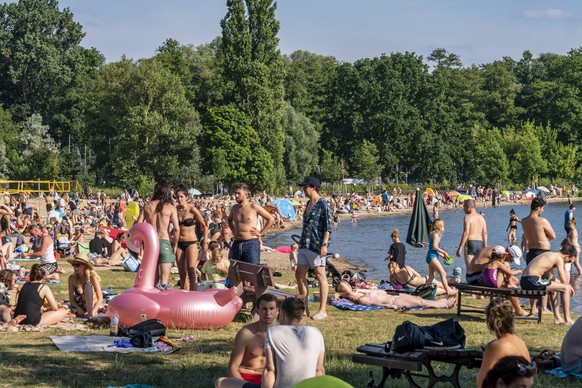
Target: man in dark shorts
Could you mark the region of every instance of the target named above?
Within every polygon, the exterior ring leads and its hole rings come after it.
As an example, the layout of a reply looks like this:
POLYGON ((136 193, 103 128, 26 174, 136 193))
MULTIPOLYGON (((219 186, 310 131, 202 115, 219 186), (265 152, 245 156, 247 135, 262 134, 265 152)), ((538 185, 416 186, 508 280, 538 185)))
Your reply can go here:
POLYGON ((530 214, 526 217, 522 219, 522 228, 527 242, 528 252, 526 256, 526 263, 529 264, 533 259, 539 255, 550 251, 550 241, 556 238, 556 234, 548 220, 542 217, 541 217, 546 201, 540 197, 537 197, 532 200, 530 207, 530 214))
POLYGON ((236 260, 242 261, 254 264, 260 264, 260 243, 259 239, 264 236, 275 221, 273 216, 263 207, 250 201, 249 198, 249 188, 245 183, 240 183, 235 186, 235 199, 237 203, 233 206, 228 218, 228 224, 234 235, 234 241, 230 250, 230 258, 236 260), (260 217, 264 218, 266 222, 261 228, 258 223, 260 217))
POLYGON ((562 302, 566 324, 573 324, 570 314, 570 297, 575 295, 574 289, 568 284, 563 283, 561 280, 548 280, 546 274, 556 268, 560 279, 565 279, 565 264, 573 261, 577 256, 577 249, 572 245, 566 242, 559 252, 547 252, 539 255, 529 263, 523 272, 520 281, 521 288, 525 290, 541 290, 554 291, 551 295, 551 299, 555 323, 558 324, 564 323, 561 317, 557 303, 557 297, 556 292, 562 293, 562 302))
POLYGON ((471 261, 478 252, 487 245, 487 231, 485 219, 482 215, 476 212, 475 206, 475 201, 472 199, 468 199, 463 202, 463 205, 465 215, 463 223, 463 233, 456 254, 457 257, 461 257, 463 249, 465 250, 464 255, 465 266, 468 268, 471 261))

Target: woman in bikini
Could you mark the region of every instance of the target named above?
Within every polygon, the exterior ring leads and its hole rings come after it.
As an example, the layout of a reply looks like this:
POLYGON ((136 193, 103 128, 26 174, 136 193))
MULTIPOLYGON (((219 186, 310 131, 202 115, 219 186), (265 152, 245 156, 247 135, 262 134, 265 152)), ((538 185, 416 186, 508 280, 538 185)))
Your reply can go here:
POLYGON ((196 290, 197 284, 197 278, 196 271, 198 263, 198 246, 199 242, 196 235, 196 226, 198 225, 202 232, 203 240, 202 248, 203 252, 207 252, 209 242, 207 225, 204 219, 196 207, 187 203, 188 194, 186 186, 182 185, 175 191, 178 199, 177 211, 180 228, 180 234, 178 242, 177 258, 177 262, 180 279, 180 285, 182 289, 191 290, 196 290))
POLYGON ((516 234, 517 232, 517 222, 521 223, 521 221, 515 214, 514 208, 510 210, 510 215, 508 227, 506 228, 506 232, 508 232, 508 239, 509 243, 513 245, 516 244, 517 240, 516 234))
POLYGON ((456 298, 447 299, 443 299, 436 301, 423 299, 419 297, 405 294, 394 295, 390 295, 381 290, 375 290, 352 288, 349 283, 345 281, 341 281, 337 286, 337 290, 343 298, 347 299, 355 303, 368 306, 378 306, 387 307, 399 311, 415 308, 435 308, 448 309, 454 307, 456 303, 456 298))
MULTIPOLYGON (((399 286, 403 288, 413 290, 422 285, 426 284, 429 276, 421 276, 414 268, 407 266, 400 268, 396 262, 390 262, 389 266, 390 276, 390 283, 394 288, 399 286)), ((437 295, 445 294, 446 293, 441 283, 435 279, 431 282, 437 285, 437 295)))
POLYGON ((127 240, 128 232, 123 231, 123 232, 118 233, 113 243, 112 248, 112 254, 109 260, 109 265, 121 265, 123 258, 129 254, 129 252, 127 249, 123 248, 122 244, 127 240))
POLYGON ((69 277, 68 282, 69 297, 71 309, 75 312, 77 316, 91 319, 97 316, 99 309, 103 302, 103 295, 99 275, 94 271, 92 263, 88 256, 82 253, 77 255, 72 259, 66 260, 74 267, 74 273, 69 277))
POLYGON ((70 311, 65 307, 58 305, 49 286, 42 283, 45 273, 40 264, 34 264, 31 269, 29 275, 30 281, 22 286, 14 313, 15 319, 23 319, 18 323, 44 326, 56 324, 66 318, 67 314, 70 311), (47 309, 43 308, 45 297, 50 307, 47 309), (25 319, 21 318, 25 315, 25 319))

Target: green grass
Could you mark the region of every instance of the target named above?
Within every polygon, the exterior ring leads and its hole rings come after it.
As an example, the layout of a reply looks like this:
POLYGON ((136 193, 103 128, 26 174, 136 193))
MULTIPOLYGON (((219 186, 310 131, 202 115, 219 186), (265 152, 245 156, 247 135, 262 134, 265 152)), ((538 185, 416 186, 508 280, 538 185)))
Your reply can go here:
MULTIPOLYGON (((119 386, 138 383, 161 387, 212 387, 214 379, 225 374, 233 339, 236 333, 249 319, 238 315, 234 322, 219 330, 168 330, 169 338, 177 338, 192 334, 197 338, 195 342, 183 344, 177 353, 167 355, 153 354, 65 353, 58 351, 47 336, 54 335, 108 335, 108 328, 93 328, 86 332, 75 332, 55 330, 39 332, 0 333, 0 387, 96 387, 119 386)), ((365 312, 342 311, 329 306, 327 320, 306 323, 318 327, 324 335, 326 346, 325 366, 327 373, 338 377, 357 387, 366 387, 369 370, 373 370, 377 382, 381 375, 381 369, 352 363, 350 358, 357 346, 368 342, 375 343, 390 340, 396 326, 406 319, 421 325, 432 324, 455 315, 456 311, 431 310, 400 313, 384 310, 365 312)), ((562 339, 568 327, 554 325, 550 316, 545 316, 542 324, 521 322, 516 323, 517 333, 525 339, 532 353, 538 353, 543 350, 559 351, 562 339)), ((487 331, 482 315, 465 315, 459 320, 466 332, 468 348, 478 348, 487 344, 494 336, 487 331)), ((133 285, 134 274, 113 270, 99 271, 104 289, 110 284, 119 291, 133 285)), ((569 387, 580 386, 579 382, 572 379, 559 379, 546 375, 537 377, 536 386, 569 387)), ((462 387, 474 387, 477 371, 462 368, 460 378, 462 387)), ((58 300, 68 299, 65 276, 63 285, 51 285, 58 300)), ((387 381, 386 387, 408 387, 405 379, 387 381)), ((285 272, 279 283, 285 284, 291 280, 290 275, 285 272)), ((438 372, 450 372, 452 368, 446 365, 439 365, 438 372)), ((485 299, 471 302, 485 305, 485 299)), ((310 304, 311 310, 315 311, 318 305, 310 304)), ((65 264, 70 273, 71 267, 65 264)))

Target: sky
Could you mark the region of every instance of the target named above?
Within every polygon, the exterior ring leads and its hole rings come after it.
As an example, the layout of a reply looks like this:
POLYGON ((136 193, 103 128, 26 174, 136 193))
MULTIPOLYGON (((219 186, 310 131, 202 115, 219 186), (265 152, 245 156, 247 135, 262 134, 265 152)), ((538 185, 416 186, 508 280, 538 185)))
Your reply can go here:
MULTIPOLYGON (((300 49, 334 57, 339 61, 353 62, 362 58, 371 58, 394 52, 413 52, 426 58, 437 47, 459 55, 465 66, 487 63, 507 57, 519 60, 526 49, 536 57, 541 53, 567 54, 570 49, 582 47, 582 0, 287 0, 278 0, 276 16, 280 23, 279 37, 281 54, 288 54, 300 49)), ((181 43, 196 46, 209 42, 221 34, 220 21, 226 14, 226 0, 59 0, 59 7, 70 7, 76 21, 80 22, 86 35, 82 43, 86 47, 94 47, 102 53, 108 62, 116 62, 123 55, 133 59, 150 58, 168 37, 175 39, 181 43)))

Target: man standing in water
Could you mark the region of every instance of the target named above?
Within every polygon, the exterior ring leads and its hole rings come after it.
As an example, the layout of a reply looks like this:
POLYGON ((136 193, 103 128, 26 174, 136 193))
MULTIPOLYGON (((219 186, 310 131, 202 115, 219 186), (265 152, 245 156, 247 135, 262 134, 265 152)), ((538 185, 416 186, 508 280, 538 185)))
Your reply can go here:
POLYGON ((265 208, 249 201, 249 190, 247 184, 240 183, 235 186, 235 199, 237 203, 233 206, 228 218, 228 224, 234 235, 234 241, 230 250, 230 258, 236 260, 256 264, 260 264, 260 243, 259 239, 265 235, 274 222, 274 219, 265 208), (259 225, 259 216, 264 218, 268 222, 261 228, 259 225))
POLYGON ((154 226, 158 235, 160 244, 158 262, 158 272, 156 278, 157 283, 156 287, 162 290, 172 288, 168 285, 170 276, 171 267, 176 258, 176 251, 179 238, 180 228, 178 219, 177 210, 173 202, 170 187, 164 182, 158 182, 155 187, 152 199, 145 205, 144 209, 140 214, 137 222, 146 222, 154 226), (169 227, 171 223, 172 227, 172 240, 170 240, 169 227))
POLYGON ((483 248, 487 245, 487 231, 485 219, 481 214, 477 213, 475 207, 476 207, 474 199, 468 199, 463 202, 463 206, 465 214, 463 225, 463 232, 461 240, 456 253, 456 257, 460 257, 464 247, 465 248, 464 259, 466 268, 468 268, 474 256, 483 248))
MULTIPOLYGON (((548 220, 541 217, 546 201, 540 197, 535 197, 532 201, 530 207, 530 214, 526 217, 522 219, 522 228, 527 244, 526 264, 528 264, 539 255, 550 251, 550 241, 556 238, 556 234, 548 220)), ((542 297, 542 306, 545 311, 549 311, 547 308, 547 296, 542 297)), ((537 310, 536 306, 532 304, 532 314, 536 314, 537 310)))
MULTIPOLYGON (((300 184, 309 200, 307 204, 303 218, 303 227, 297 259, 297 268, 295 272, 299 293, 307 299, 308 292, 306 284, 306 278, 309 267, 313 267, 320 286, 320 306, 319 310, 312 318, 316 320, 327 318, 326 309, 328 290, 328 286, 327 277, 325 272, 327 249, 330 237, 333 229, 332 224, 331 212, 326 200, 319 195, 318 190, 320 186, 320 181, 314 177, 308 177, 300 184)), ((309 312, 306 305, 307 316, 309 312)))

